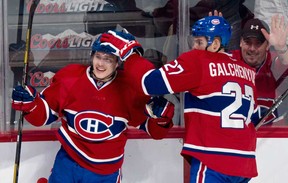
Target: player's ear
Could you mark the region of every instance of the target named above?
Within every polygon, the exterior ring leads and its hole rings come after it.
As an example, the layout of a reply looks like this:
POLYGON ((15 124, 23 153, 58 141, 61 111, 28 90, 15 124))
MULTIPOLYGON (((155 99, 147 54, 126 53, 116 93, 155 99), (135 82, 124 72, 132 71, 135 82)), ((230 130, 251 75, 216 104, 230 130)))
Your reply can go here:
POLYGON ((215 37, 211 45, 212 47, 213 52, 217 52, 221 47, 221 42, 220 38, 216 37, 215 37))

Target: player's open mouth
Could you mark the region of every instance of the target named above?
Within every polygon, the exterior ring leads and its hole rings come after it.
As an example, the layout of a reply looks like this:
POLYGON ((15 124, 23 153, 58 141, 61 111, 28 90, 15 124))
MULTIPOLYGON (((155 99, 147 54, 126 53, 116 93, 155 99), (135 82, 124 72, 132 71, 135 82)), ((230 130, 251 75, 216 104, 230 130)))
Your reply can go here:
POLYGON ((96 70, 102 72, 106 71, 106 69, 102 68, 100 68, 96 67, 96 70))

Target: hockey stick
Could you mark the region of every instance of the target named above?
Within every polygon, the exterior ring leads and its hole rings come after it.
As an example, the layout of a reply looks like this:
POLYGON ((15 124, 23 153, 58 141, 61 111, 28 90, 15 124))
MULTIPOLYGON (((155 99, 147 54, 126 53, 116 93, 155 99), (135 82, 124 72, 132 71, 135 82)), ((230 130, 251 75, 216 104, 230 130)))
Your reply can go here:
MULTIPOLYGON (((256 127, 254 128, 257 130, 262 126, 268 116, 272 114, 279 106, 282 102, 286 98, 288 94, 287 89, 283 94, 278 97, 275 102, 268 110, 265 114, 260 120, 260 121, 256 127)), ((287 77, 288 73, 288 69, 287 68, 284 72, 279 78, 276 82, 276 88, 281 84, 283 80, 287 77)))
POLYGON ((276 82, 276 89, 288 75, 288 67, 285 71, 284 73, 283 71, 283 73, 278 79, 276 82))
POLYGON ((260 120, 258 124, 256 125, 255 129, 258 130, 263 124, 268 116, 272 114, 279 106, 284 100, 288 95, 288 87, 275 101, 275 102, 269 109, 265 114, 260 120))
MULTIPOLYGON (((30 42, 31 38, 32 24, 35 11, 38 4, 40 0, 33 0, 31 5, 30 8, 28 22, 27 30, 26 35, 26 41, 24 59, 24 63, 22 81, 22 85, 24 88, 27 84, 28 73, 29 61, 28 63, 30 48, 30 42)), ((22 139, 22 130, 24 118, 24 115, 22 111, 21 114, 18 124, 18 129, 17 142, 15 159, 14 170, 13 183, 17 183, 18 181, 19 170, 20 162, 21 149, 22 139)))

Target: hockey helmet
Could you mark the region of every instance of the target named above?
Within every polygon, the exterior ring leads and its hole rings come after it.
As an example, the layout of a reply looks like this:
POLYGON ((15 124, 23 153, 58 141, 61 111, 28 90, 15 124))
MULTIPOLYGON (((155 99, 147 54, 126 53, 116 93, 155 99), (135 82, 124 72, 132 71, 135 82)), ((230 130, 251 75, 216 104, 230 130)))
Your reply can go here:
POLYGON ((192 25, 191 34, 194 36, 204 36, 206 37, 208 42, 208 46, 212 43, 215 37, 220 37, 221 39, 221 45, 225 47, 226 46, 227 46, 230 40, 231 36, 231 27, 229 23, 222 17, 218 16, 208 16, 201 19, 194 23, 193 27, 192 25))

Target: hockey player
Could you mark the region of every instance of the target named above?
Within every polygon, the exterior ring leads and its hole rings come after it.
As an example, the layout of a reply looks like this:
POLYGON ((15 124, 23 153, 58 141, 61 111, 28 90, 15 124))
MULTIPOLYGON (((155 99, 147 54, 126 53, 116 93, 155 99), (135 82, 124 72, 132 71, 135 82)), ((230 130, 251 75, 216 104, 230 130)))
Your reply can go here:
MULTIPOLYGON (((57 135, 61 144, 61 148, 56 156, 51 176, 49 178, 49 183, 72 183, 76 182, 89 183, 121 183, 121 168, 124 156, 124 149, 127 139, 125 133, 129 125, 145 131, 155 139, 160 139, 166 136, 169 129, 173 126, 172 119, 174 111, 174 105, 162 97, 155 97, 150 100, 150 97, 143 95, 139 95, 133 91, 133 80, 125 75, 125 71, 117 69, 119 65, 118 58, 110 53, 112 51, 100 45, 100 37, 92 44, 91 65, 89 66, 74 64, 65 67, 57 72, 53 78, 52 83, 40 93, 36 92, 35 88, 28 86, 24 87, 20 86, 15 87, 12 94, 12 107, 17 110, 23 111, 25 119, 33 125, 38 126, 48 125, 60 118, 62 123, 57 135), (144 113, 144 108, 147 114, 144 113)), ((152 64, 147 67, 155 68, 152 64)))
POLYGON ((246 183, 253 177, 257 176, 257 171, 255 155, 256 143, 256 134, 254 125, 251 119, 252 114, 257 110, 255 88, 255 70, 244 63, 232 58, 231 55, 224 52, 224 47, 228 44, 231 34, 231 27, 223 17, 214 16, 203 18, 196 22, 192 28, 193 34, 203 37, 203 43, 205 45, 206 50, 192 50, 182 54, 176 59, 166 64, 159 69, 147 70, 146 66, 149 62, 133 51, 138 48, 140 44, 136 41, 125 40, 118 32, 108 31, 109 34, 103 34, 101 39, 102 45, 115 49, 114 54, 120 56, 125 62, 124 69, 138 81, 139 90, 148 95, 160 95, 170 93, 184 92, 184 114, 186 133, 183 148, 181 153, 191 164, 190 179, 190 183, 222 183, 226 182, 237 183, 246 183))

